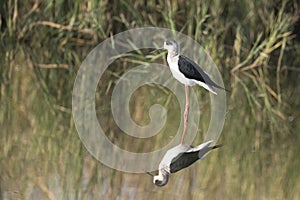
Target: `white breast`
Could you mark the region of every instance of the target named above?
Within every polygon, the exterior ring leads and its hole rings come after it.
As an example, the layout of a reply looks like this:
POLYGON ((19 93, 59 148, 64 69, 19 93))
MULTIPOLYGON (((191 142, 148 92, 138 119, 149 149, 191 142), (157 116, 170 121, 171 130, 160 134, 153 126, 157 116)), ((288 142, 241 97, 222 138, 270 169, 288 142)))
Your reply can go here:
POLYGON ((175 78, 180 82, 185 85, 187 85, 192 86, 196 84, 196 82, 192 80, 188 79, 179 71, 178 66, 178 60, 179 56, 172 57, 172 59, 169 55, 167 57, 167 61, 169 65, 171 72, 174 78, 175 78))
POLYGON ((164 169, 168 172, 170 173, 170 169, 169 167, 173 158, 174 158, 181 153, 186 152, 191 148, 187 145, 183 144, 184 145, 180 144, 167 151, 159 165, 159 169, 164 169))

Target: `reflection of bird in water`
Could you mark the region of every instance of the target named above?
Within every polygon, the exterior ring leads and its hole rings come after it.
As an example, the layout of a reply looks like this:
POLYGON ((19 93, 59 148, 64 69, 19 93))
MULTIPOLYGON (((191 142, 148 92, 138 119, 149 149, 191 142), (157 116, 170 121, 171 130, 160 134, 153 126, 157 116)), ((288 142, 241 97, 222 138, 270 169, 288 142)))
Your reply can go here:
POLYGON ((169 179, 169 175, 170 173, 174 173, 191 165, 198 160, 200 160, 204 158, 207 154, 207 153, 213 149, 221 147, 223 145, 219 145, 211 146, 209 145, 214 141, 210 140, 210 141, 200 144, 199 146, 193 147, 184 144, 180 144, 167 151, 159 165, 158 173, 159 174, 155 176, 149 173, 147 173, 154 177, 153 178, 153 183, 158 186, 163 186, 167 184, 169 179))

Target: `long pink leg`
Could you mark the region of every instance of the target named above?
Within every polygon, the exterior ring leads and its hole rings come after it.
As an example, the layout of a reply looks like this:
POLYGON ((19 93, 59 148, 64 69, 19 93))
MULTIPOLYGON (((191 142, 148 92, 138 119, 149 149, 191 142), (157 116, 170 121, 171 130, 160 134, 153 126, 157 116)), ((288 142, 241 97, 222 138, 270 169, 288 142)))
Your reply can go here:
POLYGON ((185 85, 186 101, 186 103, 184 115, 184 127, 181 141, 182 145, 184 143, 184 139, 187 131, 188 120, 189 108, 189 89, 188 87, 190 86, 185 85))

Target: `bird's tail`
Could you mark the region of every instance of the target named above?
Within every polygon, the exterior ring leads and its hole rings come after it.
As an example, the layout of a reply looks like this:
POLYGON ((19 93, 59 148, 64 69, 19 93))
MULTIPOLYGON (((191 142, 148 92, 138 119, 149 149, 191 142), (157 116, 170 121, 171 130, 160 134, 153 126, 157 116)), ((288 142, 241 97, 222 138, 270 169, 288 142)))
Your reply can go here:
POLYGON ((208 153, 212 150, 223 146, 221 143, 220 145, 216 145, 208 147, 202 148, 204 149, 199 150, 198 155, 199 159, 201 159, 205 158, 208 153))
POLYGON ((214 94, 217 95, 217 94, 213 87, 207 84, 200 81, 196 81, 196 83, 209 91, 214 94))
POLYGON ((214 94, 217 95, 217 93, 214 88, 216 88, 224 90, 227 92, 231 92, 230 91, 218 85, 212 81, 211 82, 210 84, 207 84, 200 81, 196 81, 196 83, 209 91, 214 94))
POLYGON ((223 146, 223 144, 219 144, 219 145, 212 146, 211 149, 214 149, 219 148, 223 146))
POLYGON ((212 86, 219 89, 225 90, 226 92, 230 92, 230 90, 228 90, 220 86, 215 83, 212 85, 212 86))

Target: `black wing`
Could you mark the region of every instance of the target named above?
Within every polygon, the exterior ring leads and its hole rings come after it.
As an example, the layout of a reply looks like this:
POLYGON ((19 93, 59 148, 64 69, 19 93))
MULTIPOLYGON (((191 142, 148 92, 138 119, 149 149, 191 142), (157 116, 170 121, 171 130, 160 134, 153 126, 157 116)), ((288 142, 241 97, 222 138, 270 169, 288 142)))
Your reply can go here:
POLYGON ((178 63, 179 69, 180 72, 183 73, 186 78, 193 79, 202 82, 220 89, 224 89, 225 90, 224 88, 218 85, 210 79, 210 78, 200 67, 200 66, 193 61, 187 57, 182 55, 179 55, 178 63))
POLYGON ((195 162, 199 159, 198 155, 199 151, 194 151, 196 152, 187 152, 180 154, 174 158, 172 160, 170 166, 170 172, 173 173, 174 173, 189 166, 195 162))
POLYGON ((203 158, 210 150, 218 148, 223 146, 221 143, 220 145, 216 145, 211 147, 209 147, 196 151, 194 151, 182 153, 177 156, 171 160, 170 168, 170 172, 173 173, 174 173, 191 165, 198 160, 203 158))

